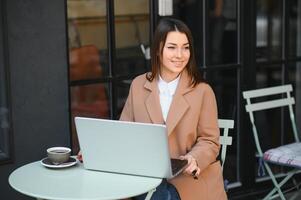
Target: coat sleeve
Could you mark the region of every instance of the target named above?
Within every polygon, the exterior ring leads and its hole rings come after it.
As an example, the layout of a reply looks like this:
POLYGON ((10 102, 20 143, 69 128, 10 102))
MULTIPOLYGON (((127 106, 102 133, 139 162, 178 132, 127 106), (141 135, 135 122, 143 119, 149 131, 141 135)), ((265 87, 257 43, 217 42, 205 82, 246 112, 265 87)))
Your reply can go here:
POLYGON ((216 100, 213 91, 209 85, 205 88, 204 95, 202 99, 201 109, 197 129, 197 139, 195 144, 192 148, 188 154, 192 155, 196 159, 201 172, 206 168, 212 163, 215 162, 217 157, 219 153, 220 148, 219 139, 220 135, 217 118, 218 117, 216 100))
POLYGON ((133 83, 132 83, 130 88, 128 96, 122 111, 120 118, 121 121, 134 121, 133 102, 133 98, 132 91, 133 83))

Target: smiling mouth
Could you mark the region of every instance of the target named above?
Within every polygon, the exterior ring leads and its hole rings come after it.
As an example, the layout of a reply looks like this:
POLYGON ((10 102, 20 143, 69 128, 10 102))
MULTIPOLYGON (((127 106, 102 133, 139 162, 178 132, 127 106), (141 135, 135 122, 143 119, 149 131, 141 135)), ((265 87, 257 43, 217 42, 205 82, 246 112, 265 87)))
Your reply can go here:
POLYGON ((182 66, 184 62, 182 61, 172 61, 172 63, 176 66, 182 66))
POLYGON ((182 61, 172 61, 172 63, 177 64, 182 64, 184 62, 182 61))

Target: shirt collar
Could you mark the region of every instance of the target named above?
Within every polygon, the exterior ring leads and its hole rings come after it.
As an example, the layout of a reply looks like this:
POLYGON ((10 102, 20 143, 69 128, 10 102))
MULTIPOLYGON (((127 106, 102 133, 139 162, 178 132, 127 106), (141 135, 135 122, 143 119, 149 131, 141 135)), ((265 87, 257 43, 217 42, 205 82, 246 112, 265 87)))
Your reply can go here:
POLYGON ((167 82, 162 79, 160 75, 159 76, 158 84, 159 90, 159 92, 165 94, 165 93, 171 95, 172 97, 175 93, 178 83, 179 83, 180 76, 180 74, 177 78, 170 82, 167 82))

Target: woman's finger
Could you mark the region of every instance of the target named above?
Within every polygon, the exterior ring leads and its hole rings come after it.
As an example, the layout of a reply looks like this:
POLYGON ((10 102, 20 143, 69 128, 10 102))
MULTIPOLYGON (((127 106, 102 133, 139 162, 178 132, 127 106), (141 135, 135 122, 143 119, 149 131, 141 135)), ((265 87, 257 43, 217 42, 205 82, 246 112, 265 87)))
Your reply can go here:
POLYGON ((80 162, 84 161, 82 159, 82 154, 80 150, 77 155, 77 158, 80 162))
POLYGON ((201 172, 201 170, 202 169, 198 168, 196 173, 194 174, 197 176, 199 176, 201 172))
POLYGON ((186 166, 185 172, 189 174, 191 174, 194 170, 198 168, 196 162, 192 161, 191 162, 187 167, 186 166))
POLYGON ((188 168, 187 167, 185 171, 189 174, 193 174, 191 173, 198 168, 197 166, 193 164, 194 165, 190 165, 188 168))

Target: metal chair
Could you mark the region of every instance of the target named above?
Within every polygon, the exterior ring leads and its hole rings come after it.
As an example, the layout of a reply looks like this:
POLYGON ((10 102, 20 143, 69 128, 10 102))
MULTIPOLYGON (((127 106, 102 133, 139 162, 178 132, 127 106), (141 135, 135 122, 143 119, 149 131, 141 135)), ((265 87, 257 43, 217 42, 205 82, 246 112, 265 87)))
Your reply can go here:
POLYGON ((243 98, 246 99, 247 103, 245 107, 247 112, 249 113, 249 117, 252 125, 252 129, 258 154, 263 161, 264 166, 268 173, 275 187, 263 198, 266 199, 272 199, 277 196, 280 196, 281 200, 285 200, 285 198, 281 188, 296 172, 298 172, 297 168, 301 168, 301 156, 298 156, 301 150, 301 143, 299 143, 299 136, 297 132, 297 129, 293 110, 293 106, 295 102, 294 98, 290 94, 293 90, 291 85, 281 85, 283 86, 270 87, 261 89, 251 90, 243 92, 243 98), (262 147, 259 138, 254 116, 254 112, 281 107, 288 108, 289 112, 290 119, 292 126, 294 137, 295 142, 287 145, 283 145, 275 148, 270 149, 264 152, 262 151, 262 147), (279 182, 278 183, 269 165, 271 163, 282 166, 287 166, 294 167, 292 170, 286 173, 286 177, 279 182), (271 100, 270 99, 254 103, 251 102, 251 99, 269 96, 272 98, 271 95, 274 95, 275 99, 271 100), (279 194, 274 194, 277 192, 279 194))
MULTIPOLYGON (((221 148, 221 156, 222 170, 224 165, 225 162, 227 146, 230 145, 232 145, 232 137, 230 136, 228 136, 229 129, 232 129, 234 126, 234 120, 222 119, 218 119, 218 125, 220 129, 223 129, 223 133, 220 137, 220 143, 222 147, 221 148)), ((150 191, 149 192, 146 197, 145 200, 149 200, 154 192, 155 192, 155 189, 150 191)), ((227 186, 228 185, 225 185, 225 189, 227 186)))
POLYGON ((234 127, 234 120, 222 119, 218 119, 218 125, 220 129, 223 129, 223 133, 220 137, 221 151, 220 157, 222 165, 222 170, 225 162, 227 147, 228 145, 232 145, 232 137, 230 136, 228 136, 229 129, 233 129, 234 127))

